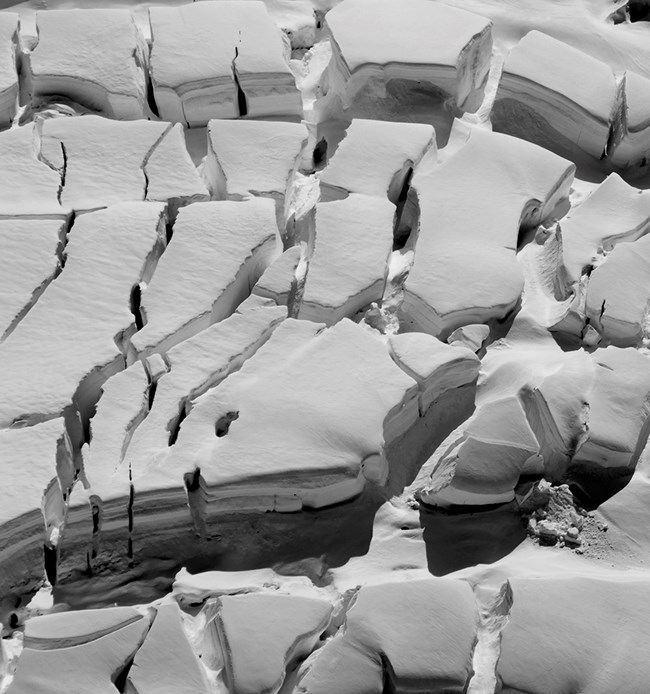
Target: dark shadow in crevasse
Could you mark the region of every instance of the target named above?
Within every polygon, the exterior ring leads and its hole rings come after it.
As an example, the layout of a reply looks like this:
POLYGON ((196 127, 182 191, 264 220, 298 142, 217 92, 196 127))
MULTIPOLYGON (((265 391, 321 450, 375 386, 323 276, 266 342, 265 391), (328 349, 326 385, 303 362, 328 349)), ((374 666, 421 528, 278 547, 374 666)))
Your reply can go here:
POLYGON ((433 575, 440 576, 474 565, 492 563, 502 558, 514 550, 526 537, 526 531, 515 501, 509 503, 486 506, 458 506, 444 509, 421 504, 420 513, 420 523, 423 529, 423 538, 425 543, 428 569, 433 575))

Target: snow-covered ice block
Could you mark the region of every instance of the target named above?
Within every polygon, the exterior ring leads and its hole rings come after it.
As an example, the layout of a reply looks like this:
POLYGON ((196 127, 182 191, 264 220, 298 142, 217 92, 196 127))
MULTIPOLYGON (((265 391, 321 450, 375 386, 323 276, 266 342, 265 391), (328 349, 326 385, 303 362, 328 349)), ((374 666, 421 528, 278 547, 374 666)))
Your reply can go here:
POLYGON ((325 201, 345 197, 351 192, 380 197, 387 197, 396 204, 401 192, 412 171, 429 148, 436 148, 434 127, 425 124, 407 123, 360 119, 353 119, 346 132, 345 137, 320 175, 321 199, 325 201))
POLYGON ((633 346, 641 346, 644 339, 650 337, 650 323, 648 316, 650 297, 650 236, 645 236, 634 243, 620 243, 607 255, 605 261, 594 269, 589 276, 585 302, 585 312, 590 324, 610 343, 620 347, 633 346))
POLYGON ((421 0, 408 0, 402 3, 391 0, 346 0, 327 13, 325 23, 332 40, 332 59, 326 71, 327 86, 339 95, 345 110, 352 105, 355 97, 370 80, 384 86, 391 80, 404 80, 428 84, 454 97, 458 106, 464 110, 475 111, 481 103, 484 84, 488 74, 492 47, 491 22, 484 17, 439 3, 432 3, 421 0))
POLYGON ((149 379, 143 364, 138 361, 108 379, 101 387, 101 395, 94 415, 90 421, 90 442, 82 447, 84 478, 92 494, 98 494, 102 500, 106 500, 107 492, 110 488, 113 497, 128 493, 127 475, 120 484, 121 477, 115 474, 118 468, 122 465, 127 448, 134 432, 147 414, 150 385, 149 379))
POLYGON ((295 298, 298 279, 296 275, 297 269, 303 256, 303 249, 299 246, 293 246, 279 256, 265 271, 252 289, 252 294, 262 298, 269 298, 279 305, 290 306, 292 298, 295 298))
POLYGON ((317 204, 316 212, 314 249, 309 262, 304 291, 298 314, 300 318, 333 324, 344 317, 351 317, 358 311, 372 302, 381 299, 384 290, 389 257, 393 244, 393 222, 395 207, 387 198, 381 199, 353 193, 346 199, 317 204))
POLYGON ((31 424, 65 413, 73 439, 81 433, 73 431, 78 410, 86 418, 99 395, 98 390, 106 378, 124 367, 129 337, 136 329, 131 303, 132 289, 142 281, 148 281, 164 245, 165 209, 161 203, 125 203, 76 218, 66 248, 66 263, 63 271, 48 287, 34 307, 0 346, 0 372, 3 385, 3 396, 0 402, 0 423, 4 426, 21 420, 31 424))
POLYGON ((346 615, 345 625, 336 636, 315 652, 302 666, 295 691, 300 694, 328 694, 333 691, 360 694, 381 694, 388 687, 397 692, 416 691, 460 693, 466 691, 469 680, 473 673, 472 662, 479 620, 476 602, 470 585, 462 581, 443 578, 428 579, 364 586, 360 589, 346 615))
POLYGON ((43 160, 63 177, 63 187, 60 196, 62 203, 79 213, 122 202, 151 200, 171 203, 173 213, 180 204, 209 199, 209 194, 187 151, 181 126, 145 120, 122 122, 91 115, 74 118, 59 118, 43 120, 40 124, 41 138, 40 154, 43 160))
POLYGON ((30 216, 35 217, 47 217, 55 219, 66 219, 69 212, 61 206, 60 193, 63 183, 61 170, 54 170, 39 158, 41 145, 39 129, 32 123, 24 126, 11 129, 0 133, 0 217, 30 216))
POLYGON ((4 568, 0 575, 0 596, 20 595, 33 589, 44 579, 43 546, 55 547, 65 516, 64 494, 68 493, 73 481, 74 469, 71 444, 62 417, 24 428, 0 430, 0 474, 3 480, 3 502, 0 506, 0 562, 4 568))
POLYGON ((265 269, 281 253, 281 244, 275 221, 274 202, 266 199, 254 199, 246 202, 218 201, 193 204, 181 209, 174 225, 174 233, 151 281, 142 293, 142 308, 146 323, 132 338, 133 347, 141 355, 148 355, 155 351, 165 353, 174 345, 230 315, 246 297, 265 269))
POLYGON ((247 115, 253 117, 302 117, 302 102, 286 58, 286 50, 280 30, 276 27, 262 2, 207 1, 176 7, 151 7, 149 13, 152 38, 151 61, 151 75, 156 102, 161 118, 194 126, 205 126, 211 118, 234 118, 247 115))
POLYGON ((68 631, 66 624, 73 619, 75 637, 70 646, 58 646, 56 639, 52 645, 27 646, 23 649, 14 678, 7 691, 11 694, 59 694, 63 691, 76 692, 91 692, 98 694, 115 694, 116 688, 114 682, 130 663, 145 637, 150 625, 149 619, 137 613, 120 627, 98 636, 96 632, 96 611, 81 612, 86 628, 86 638, 79 627, 80 613, 61 613, 38 618, 56 620, 60 634, 68 631))
POLYGON ((642 191, 629 185, 616 173, 611 173, 575 211, 568 214, 566 219, 561 221, 563 264, 570 284, 577 283, 588 267, 597 265, 601 256, 611 250, 619 242, 633 242, 650 230, 650 192, 642 191))
POLYGON ((451 345, 455 344, 465 346, 475 353, 479 351, 488 337, 490 331, 488 326, 480 324, 471 325, 471 324, 457 329, 451 333, 446 341, 451 345))
POLYGON ((201 470, 196 491, 206 519, 227 509, 298 510, 303 506, 318 508, 356 496, 368 481, 385 484, 388 470, 383 448, 417 419, 417 384, 394 364, 381 340, 365 329, 345 319, 329 329, 312 322, 288 319, 276 329, 267 343, 233 375, 196 400, 164 465, 148 471, 150 484, 177 485, 180 475, 201 470))
POLYGON ((207 180, 216 199, 244 199, 254 195, 264 195, 283 200, 292 179, 300 164, 300 155, 309 135, 304 124, 271 121, 215 120, 208 123, 208 153, 204 169, 207 180))
POLYGON ((504 692, 524 691, 533 694, 579 691, 595 694, 607 694, 612 691, 641 692, 646 688, 650 670, 644 651, 650 611, 646 597, 650 584, 645 576, 596 577, 568 576, 547 578, 513 578, 509 580, 512 601, 508 620, 501 634, 501 646, 496 673, 504 692), (577 643, 585 646, 576 651, 577 643))
POLYGON ((211 690, 201 663, 193 651, 184 633, 181 612, 177 604, 172 602, 157 607, 153 623, 143 644, 136 654, 128 676, 126 690, 139 694, 208 694, 211 690))
MULTIPOLYGON (((622 136, 622 88, 609 65, 567 44, 539 31, 530 31, 510 52, 506 58, 496 97, 496 125, 501 130, 509 133, 514 124, 518 135, 536 142, 541 136, 539 123, 522 130, 517 122, 522 120, 521 110, 530 111, 552 131, 551 140, 567 140, 597 159, 608 153, 608 148, 622 136)), ((548 146, 548 139, 540 139, 539 143, 548 146)))
POLYGON ((0 257, 2 264, 2 271, 0 275, 0 342, 7 336, 36 302, 39 297, 61 269, 61 259, 60 255, 65 235, 65 226, 60 220, 38 219, 0 219, 0 257))
MULTIPOLYGON (((126 459, 133 468, 136 481, 141 477, 146 478, 147 465, 163 458, 169 453, 169 446, 176 438, 181 421, 192 408, 192 401, 221 382, 231 373, 235 371, 263 345, 275 329, 286 317, 286 309, 281 307, 255 309, 235 314, 213 325, 171 348, 165 357, 169 370, 158 378, 154 399, 147 417, 136 430, 126 453, 126 459)), ((102 487, 102 498, 111 494, 111 484, 109 480, 102 487)), ((99 488, 91 474, 87 471, 91 488, 99 488)))
POLYGON ((3 11, 0 15, 0 128, 5 128, 10 125, 17 112, 19 89, 17 66, 18 40, 19 14, 3 11))
POLYGON ((409 375, 417 381, 420 389, 420 414, 424 413, 432 403, 448 390, 473 382, 478 376, 480 361, 473 351, 463 346, 448 345, 427 334, 419 333, 404 333, 391 336, 389 340, 390 353, 398 365, 409 375))
POLYGON ((62 96, 111 118, 129 120, 147 117, 145 63, 146 43, 128 9, 100 9, 92 8, 37 11, 36 16, 38 43, 27 56, 27 81, 33 104, 37 105, 53 97, 62 96))
POLYGON ((520 477, 526 471, 526 463, 532 458, 536 458, 539 451, 539 444, 527 420, 521 403, 515 395, 491 402, 479 408, 462 428, 462 434, 452 441, 441 457, 429 483, 419 496, 426 502, 433 505, 470 505, 504 503, 514 500, 514 489, 520 477))
POLYGON ((414 263, 405 284, 404 315, 420 330, 445 339, 453 330, 464 325, 482 323, 504 318, 519 301, 523 285, 522 270, 515 257, 520 228, 532 227, 554 217, 556 208, 567 201, 574 168, 570 162, 537 146, 514 137, 494 133, 456 121, 448 144, 436 157, 433 149, 424 157, 413 178, 412 185, 417 194, 420 212, 414 263))
POLYGON ((590 356, 594 364, 595 376, 593 385, 589 395, 588 436, 573 456, 572 463, 590 468, 634 468, 647 441, 650 424, 650 357, 632 348, 621 349, 612 346, 597 350, 590 356))
POLYGON ((276 694, 284 681, 288 666, 310 653, 329 624, 332 606, 329 600, 273 593, 251 593, 251 594, 226 596, 219 599, 220 607, 216 619, 218 632, 225 663, 225 680, 229 690, 235 694, 257 694, 261 692, 276 694), (250 653, 256 653, 255 666, 251 668, 250 653))

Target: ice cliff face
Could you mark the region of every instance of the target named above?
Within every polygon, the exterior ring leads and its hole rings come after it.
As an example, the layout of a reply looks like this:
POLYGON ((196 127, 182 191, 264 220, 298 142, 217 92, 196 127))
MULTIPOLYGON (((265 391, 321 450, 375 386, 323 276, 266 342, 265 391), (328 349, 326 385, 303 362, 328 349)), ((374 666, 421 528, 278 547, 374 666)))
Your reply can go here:
POLYGON ((142 694, 297 694, 411 692, 645 694, 650 546, 647 439, 650 428, 650 178, 650 13, 642 1, 228 0, 91 8, 57 1, 18 3, 0 11, 0 693, 84 692, 142 694))

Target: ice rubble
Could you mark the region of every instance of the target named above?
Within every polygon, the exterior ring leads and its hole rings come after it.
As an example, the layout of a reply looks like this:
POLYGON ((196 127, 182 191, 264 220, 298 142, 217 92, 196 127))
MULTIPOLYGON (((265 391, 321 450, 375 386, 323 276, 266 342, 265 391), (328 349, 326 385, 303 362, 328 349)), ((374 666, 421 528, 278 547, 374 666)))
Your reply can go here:
POLYGON ((275 222, 275 212, 272 200, 254 199, 245 202, 219 201, 192 204, 180 210, 174 226, 174 234, 153 278, 143 290, 141 303, 145 324, 130 340, 137 354, 145 357, 155 351, 165 353, 173 346, 233 313, 268 266, 281 253, 281 243, 275 222))
POLYGON ((208 1, 175 7, 151 7, 149 11, 152 39, 150 66, 155 99, 161 118, 178 123, 185 123, 191 127, 205 125, 212 118, 235 118, 240 116, 301 118, 302 102, 285 55, 286 50, 281 33, 271 19, 263 2, 208 1))
POLYGON ((61 221, 45 219, 0 219, 0 256, 3 261, 3 271, 0 277, 0 342, 3 341, 35 303, 51 281, 57 276, 61 269, 61 252, 66 229, 61 221))
POLYGON ((17 111, 19 91, 17 68, 17 52, 19 17, 16 13, 3 12, 0 16, 0 128, 8 127, 12 123, 17 111))
POLYGON ((492 45, 489 21, 477 15, 442 4, 415 0, 399 3, 388 0, 346 0, 327 13, 324 24, 332 40, 332 58, 325 75, 325 83, 329 98, 338 97, 344 110, 354 109, 355 98, 369 85, 379 96, 391 80, 403 80, 413 84, 422 83, 453 97, 460 109, 474 112, 480 104, 484 85, 488 72, 492 45))
POLYGON ((66 246, 66 263, 63 272, 53 280, 35 305, 0 346, 0 370, 4 387, 4 396, 0 405, 0 422, 4 427, 19 422, 29 424, 64 415, 76 444, 82 439, 78 412, 87 417, 98 396, 98 389, 106 378, 123 368, 130 335, 136 331, 135 318, 131 310, 131 291, 142 281, 148 282, 164 244, 165 206, 159 203, 124 203, 77 218, 66 246))
POLYGON ((52 98, 63 96, 112 118, 129 120, 147 117, 146 80, 146 44, 128 9, 102 9, 90 8, 82 11, 75 9, 36 12, 37 45, 26 55, 26 68, 27 89, 35 106, 52 98))
POLYGON ((436 155, 435 149, 429 151, 414 174, 412 184, 419 206, 419 218, 414 262, 405 284, 405 295, 402 311, 406 320, 421 330, 445 339, 454 329, 472 323, 487 323, 504 319, 519 301, 523 285, 523 275, 516 259, 519 229, 534 227, 565 212, 574 166, 569 162, 541 148, 516 138, 494 133, 456 121, 448 145, 436 155), (463 198, 462 205, 457 202, 461 190, 463 198))
POLYGON ((0 615, 4 622, 6 604, 12 596, 18 599, 43 582, 43 547, 53 550, 56 546, 65 517, 65 498, 73 484, 74 468, 72 447, 62 417, 25 428, 0 430, 0 470, 3 481, 3 502, 0 508, 0 559, 3 569, 0 575, 0 615))

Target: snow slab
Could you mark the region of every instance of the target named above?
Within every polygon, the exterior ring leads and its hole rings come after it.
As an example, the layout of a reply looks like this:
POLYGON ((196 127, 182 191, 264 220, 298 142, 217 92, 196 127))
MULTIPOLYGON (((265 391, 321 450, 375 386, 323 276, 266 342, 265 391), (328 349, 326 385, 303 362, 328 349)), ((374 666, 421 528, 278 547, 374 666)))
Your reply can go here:
POLYGON ((318 204, 316 210, 314 249, 309 262, 304 291, 298 314, 300 318, 332 324, 344 317, 350 317, 372 302, 380 300, 384 292, 389 258, 393 244, 393 220, 395 212, 394 206, 389 200, 357 194, 353 194, 344 199, 318 204))
POLYGON ((37 11, 36 16, 37 44, 26 56, 27 86, 34 106, 54 96, 63 96, 114 119, 130 120, 147 117, 145 41, 136 25, 131 12, 125 9, 74 9, 51 11, 37 11))
POLYGON ((0 254, 3 264, 3 269, 0 275, 0 343, 13 330, 25 314, 31 309, 48 285, 61 270, 61 252, 67 227, 59 220, 39 219, 0 219, 0 254))
POLYGON ((129 335, 135 331, 134 317, 130 309, 132 288, 149 278, 164 244, 165 208, 160 203, 124 203, 77 218, 69 236, 66 252, 67 261, 63 272, 50 284, 37 303, 0 347, 0 370, 4 388, 0 409, 0 421, 4 427, 21 420, 31 424, 66 413, 72 438, 78 410, 85 418, 99 395, 98 389, 107 377, 123 368, 129 335))
POLYGON ((520 228, 533 227, 554 217, 559 206, 567 201, 574 168, 570 162, 537 146, 516 138, 494 133, 456 121, 448 145, 436 156, 432 150, 422 161, 414 175, 412 185, 417 194, 420 211, 414 263, 406 282, 403 312, 414 328, 445 339, 453 330, 468 324, 484 323, 505 317, 519 301, 523 285, 523 275, 515 256, 520 228))
POLYGON ((329 624, 332 606, 328 600, 308 597, 259 592, 243 595, 224 596, 219 599, 220 606, 216 621, 225 663, 225 680, 232 694, 257 694, 261 692, 276 694, 283 683, 288 665, 310 653, 329 624), (251 666, 251 653, 255 654, 254 667, 251 666))
POLYGON ((411 170, 417 165, 426 151, 431 147, 435 148, 435 133, 432 126, 418 123, 399 123, 375 120, 353 119, 346 132, 344 138, 320 175, 322 201, 344 197, 351 193, 356 193, 383 198, 387 196, 393 203, 397 202, 411 170))
POLYGON ((209 186, 216 199, 244 199, 254 195, 277 196, 283 200, 295 172, 299 166, 301 154, 309 135, 304 124, 272 121, 224 120, 212 119, 208 124, 208 154, 204 169, 209 186))
POLYGON ((281 244, 275 221, 275 209, 272 200, 254 199, 244 202, 218 201, 192 204, 181 209, 174 225, 174 233, 152 279, 143 291, 141 304, 146 325, 131 338, 132 345, 139 355, 147 356, 154 352, 166 353, 171 347, 230 315, 249 294, 251 288, 274 259, 280 255, 281 244))
POLYGON ((344 107, 348 107, 366 82, 374 77, 385 84, 391 79, 414 80, 428 82, 454 97, 459 107, 475 110, 481 102, 483 85, 488 73, 492 42, 490 31, 491 23, 483 17, 439 3, 416 0, 401 2, 393 0, 347 0, 328 12, 325 23, 332 40, 333 58, 327 72, 330 86, 339 84, 344 107))
POLYGON ((151 7, 149 12, 152 40, 151 59, 151 75, 156 102, 161 118, 195 127, 205 126, 212 118, 233 118, 246 115, 254 117, 302 117, 301 99, 285 55, 286 50, 281 32, 274 24, 263 2, 208 1, 177 7, 151 7))
POLYGON ((78 213, 123 202, 149 200, 171 203, 173 213, 181 203, 209 199, 209 195, 186 150, 182 128, 167 123, 142 120, 121 122, 92 115, 41 120, 39 124, 41 136, 40 157, 63 177, 60 198, 63 204, 72 208, 78 213), (114 145, 120 141, 119 149, 114 145))

